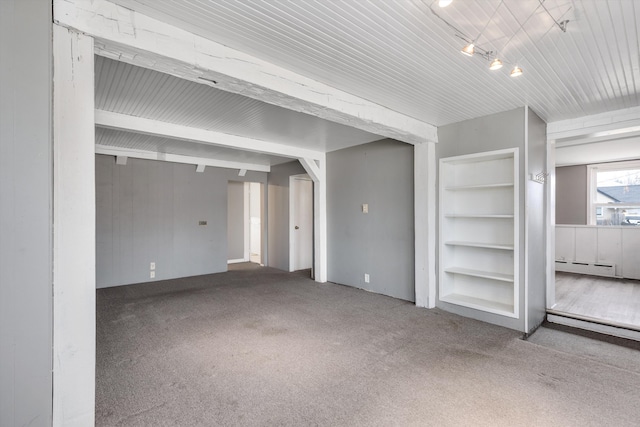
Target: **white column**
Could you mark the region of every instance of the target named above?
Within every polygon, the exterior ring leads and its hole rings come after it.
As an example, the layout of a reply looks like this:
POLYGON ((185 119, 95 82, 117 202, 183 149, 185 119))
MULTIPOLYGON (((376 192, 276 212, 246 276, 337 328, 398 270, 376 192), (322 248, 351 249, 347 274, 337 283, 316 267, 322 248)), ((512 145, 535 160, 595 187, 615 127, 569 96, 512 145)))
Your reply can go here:
POLYGON ((317 162, 312 159, 298 159, 314 182, 314 271, 315 281, 322 283, 327 282, 327 223, 326 202, 327 198, 326 177, 326 157, 322 156, 317 162))
POLYGON ((416 306, 431 308, 435 307, 436 295, 436 204, 436 159, 434 142, 414 144, 414 200, 415 244, 415 298, 416 306))
POLYGON ((54 323, 53 331, 53 426, 94 426, 95 398, 95 205, 94 65, 93 38, 53 25, 54 80, 53 133, 54 137, 53 204, 54 253, 53 290, 54 323))

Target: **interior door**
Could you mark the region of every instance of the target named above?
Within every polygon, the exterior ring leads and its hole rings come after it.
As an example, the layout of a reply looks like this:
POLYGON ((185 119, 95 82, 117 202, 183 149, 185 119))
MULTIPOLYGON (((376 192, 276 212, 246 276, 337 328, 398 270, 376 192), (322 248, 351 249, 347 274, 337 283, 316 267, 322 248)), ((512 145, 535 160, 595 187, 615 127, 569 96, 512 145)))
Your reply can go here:
POLYGON ((306 176, 291 176, 290 190, 290 271, 302 270, 311 268, 313 263, 313 182, 306 176))

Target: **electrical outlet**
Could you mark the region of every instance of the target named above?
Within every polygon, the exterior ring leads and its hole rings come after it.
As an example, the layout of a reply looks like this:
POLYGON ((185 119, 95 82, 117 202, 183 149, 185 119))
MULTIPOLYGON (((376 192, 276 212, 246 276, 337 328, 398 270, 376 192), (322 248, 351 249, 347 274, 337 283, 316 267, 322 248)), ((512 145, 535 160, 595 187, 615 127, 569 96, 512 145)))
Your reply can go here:
POLYGON ((370 278, 369 274, 365 273, 364 276, 364 281, 365 283, 369 283, 370 282, 370 278))
POLYGON ((207 221, 205 221, 201 220, 200 222, 199 220, 199 225, 201 226, 205 226, 207 225, 207 221))
POLYGON ((150 270, 155 270, 156 268, 156 263, 154 262, 150 262, 150 270))
POLYGON ((368 204, 362 204, 362 212, 365 214, 367 214, 369 210, 368 204))
POLYGON ((151 279, 155 278, 155 271, 150 271, 150 277, 151 279))

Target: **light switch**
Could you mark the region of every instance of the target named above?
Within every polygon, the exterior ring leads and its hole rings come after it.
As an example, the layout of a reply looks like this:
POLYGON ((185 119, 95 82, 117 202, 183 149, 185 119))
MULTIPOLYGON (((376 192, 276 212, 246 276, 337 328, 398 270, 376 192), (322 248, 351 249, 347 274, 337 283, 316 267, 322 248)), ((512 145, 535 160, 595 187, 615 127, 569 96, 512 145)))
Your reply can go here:
POLYGON ((150 270, 155 270, 156 267, 156 263, 154 262, 150 262, 150 270))
POLYGON ((366 214, 367 214, 369 210, 368 205, 369 204, 362 204, 362 212, 366 214))
POLYGON ((150 271, 150 278, 153 278, 151 279, 155 278, 155 271, 150 271))

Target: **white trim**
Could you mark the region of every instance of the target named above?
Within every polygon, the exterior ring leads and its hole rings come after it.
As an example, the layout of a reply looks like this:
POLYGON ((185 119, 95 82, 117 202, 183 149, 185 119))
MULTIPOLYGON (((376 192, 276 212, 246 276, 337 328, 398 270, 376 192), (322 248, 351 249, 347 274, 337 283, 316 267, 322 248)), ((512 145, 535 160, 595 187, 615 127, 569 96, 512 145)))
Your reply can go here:
POLYGON ((238 263, 249 262, 249 259, 232 259, 227 261, 227 264, 233 264, 238 263))
POLYGON ((305 157, 315 159, 319 158, 323 153, 316 151, 293 146, 214 131, 180 125, 96 109, 95 114, 96 125, 104 128, 120 130, 155 136, 164 137, 180 140, 195 142, 236 149, 264 154, 268 154, 291 158, 305 157))
POLYGON ((103 0, 54 0, 54 21, 66 27, 73 28, 92 36, 96 39, 96 53, 200 83, 212 85, 218 89, 240 94, 255 99, 412 144, 418 142, 437 141, 437 128, 429 124, 270 63, 134 11, 103 0))
POLYGON ((326 160, 324 156, 316 162, 306 158, 300 158, 299 161, 313 181, 314 205, 314 277, 315 281, 322 283, 326 282, 328 273, 327 260, 327 194, 326 171, 326 160))
POLYGON ((245 261, 250 261, 251 232, 250 215, 250 182, 244 182, 243 187, 243 246, 243 257, 247 260, 245 261))
POLYGON ((640 332, 622 327, 603 324, 600 319, 585 320, 589 318, 580 319, 581 316, 577 316, 573 314, 567 314, 566 316, 549 313, 546 318, 549 322, 577 328, 585 330, 623 338, 640 341, 640 332))
POLYGON ((546 231, 546 308, 551 309, 556 305, 555 297, 556 293, 555 278, 555 238, 556 216, 556 187, 555 142, 552 140, 547 140, 547 150, 546 148, 548 178, 545 207, 546 231))
POLYGON ((435 143, 414 144, 414 200, 415 260, 415 304, 419 307, 434 308, 436 303, 436 237, 437 233, 436 226, 436 166, 435 143))
POLYGON ((600 138, 606 138, 611 139, 615 138, 628 137, 639 133, 640 129, 640 106, 625 109, 612 111, 603 113, 566 120, 548 123, 547 128, 547 140, 576 139, 580 139, 584 141, 588 141, 600 138))
POLYGON ((53 100, 53 152, 54 156, 53 183, 53 396, 53 427, 94 425, 95 411, 95 340, 96 328, 95 319, 96 307, 95 256, 96 252, 95 231, 95 157, 93 145, 95 130, 93 119, 94 99, 94 70, 93 39, 53 24, 54 95, 53 100))
MULTIPOLYGON (((523 308, 524 332, 529 334, 529 308, 528 304, 529 298, 529 252, 528 248, 529 240, 529 216, 528 212, 529 208, 534 208, 528 206, 529 165, 529 107, 525 105, 524 112, 525 116, 524 125, 524 179, 522 193, 524 204, 523 220, 524 232, 524 244, 522 250, 524 257, 524 276, 523 285, 524 289, 523 308)), ((514 175, 514 181, 519 181, 520 175, 514 175)), ((515 199, 521 196, 516 192, 515 199)), ((516 292, 520 291, 516 286, 516 292)))
POLYGON ((270 172, 270 165, 253 164, 198 157, 161 153, 152 151, 138 150, 95 144, 95 154, 99 154, 116 156, 126 156, 130 158, 136 158, 141 159, 162 161, 176 163, 198 165, 203 165, 215 167, 234 169, 244 169, 262 172, 270 172))

